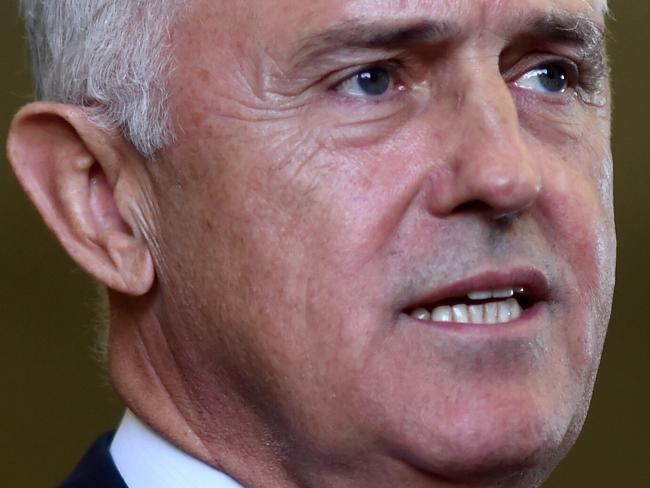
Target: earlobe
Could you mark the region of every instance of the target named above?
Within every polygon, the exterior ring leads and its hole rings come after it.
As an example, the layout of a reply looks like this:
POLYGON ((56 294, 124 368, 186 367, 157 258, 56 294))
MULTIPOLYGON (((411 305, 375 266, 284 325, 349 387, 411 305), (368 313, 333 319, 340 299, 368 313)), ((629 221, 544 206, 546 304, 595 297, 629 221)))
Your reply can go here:
POLYGON ((141 158, 120 138, 107 133, 90 122, 79 107, 47 102, 37 102, 24 107, 15 117, 12 123, 7 144, 7 156, 21 184, 51 230, 74 260, 91 275, 115 291, 131 295, 141 295, 147 293, 153 284, 155 276, 153 261, 146 242, 129 223, 131 216, 119 211, 137 205, 138 183, 132 172, 135 165, 142 164, 141 158), (128 198, 128 202, 119 201, 128 198))

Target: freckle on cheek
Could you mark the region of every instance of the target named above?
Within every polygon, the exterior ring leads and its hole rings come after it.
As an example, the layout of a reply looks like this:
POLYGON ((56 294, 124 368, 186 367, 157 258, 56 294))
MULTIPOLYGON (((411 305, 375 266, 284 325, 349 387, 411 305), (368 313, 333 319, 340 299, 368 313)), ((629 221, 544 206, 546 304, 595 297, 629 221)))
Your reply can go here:
POLYGON ((202 123, 205 117, 202 113, 198 112, 193 112, 191 116, 191 120, 192 124, 196 127, 199 127, 202 123))
POLYGON ((210 78, 210 74, 208 70, 204 69, 200 69, 198 72, 198 76, 200 80, 204 82, 208 82, 210 78))

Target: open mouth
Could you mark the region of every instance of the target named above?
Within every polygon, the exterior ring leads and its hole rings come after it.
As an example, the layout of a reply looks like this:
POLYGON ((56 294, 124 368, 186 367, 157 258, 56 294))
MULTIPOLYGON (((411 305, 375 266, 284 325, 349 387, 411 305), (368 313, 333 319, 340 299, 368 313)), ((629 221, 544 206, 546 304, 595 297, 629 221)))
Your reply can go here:
POLYGON ((448 323, 477 324, 501 324, 513 321, 521 317, 524 312, 534 306, 536 300, 526 290, 523 286, 517 287, 469 292, 465 296, 447 298, 433 304, 418 306, 407 311, 410 316, 418 320, 448 323))
POLYGON ((507 271, 488 272, 427 293, 412 302, 408 307, 403 309, 403 313, 418 321, 453 324, 488 325, 510 323, 526 317, 539 305, 549 300, 549 284, 543 273, 531 268, 524 268, 507 271))

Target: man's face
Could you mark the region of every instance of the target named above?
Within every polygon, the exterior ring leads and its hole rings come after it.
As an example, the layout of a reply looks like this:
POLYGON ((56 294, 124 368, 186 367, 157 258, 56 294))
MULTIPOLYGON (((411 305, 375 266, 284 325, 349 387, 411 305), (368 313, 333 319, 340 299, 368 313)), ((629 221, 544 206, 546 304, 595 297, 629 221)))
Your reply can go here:
POLYGON ((157 259, 162 324, 194 402, 204 417, 218 419, 231 398, 250 409, 291 471, 304 481, 333 469, 341 475, 338 486, 382 473, 389 487, 394 472, 416 484, 426 479, 474 481, 513 478, 530 485, 535 476, 544 476, 572 444, 585 416, 609 316, 614 272, 614 229, 612 213, 608 91, 598 30, 603 17, 588 0, 348 0, 219 2, 195 0, 173 32, 177 64, 172 74, 171 115, 180 127, 178 140, 151 168, 159 249, 157 259), (532 478, 515 478, 531 468, 532 478))

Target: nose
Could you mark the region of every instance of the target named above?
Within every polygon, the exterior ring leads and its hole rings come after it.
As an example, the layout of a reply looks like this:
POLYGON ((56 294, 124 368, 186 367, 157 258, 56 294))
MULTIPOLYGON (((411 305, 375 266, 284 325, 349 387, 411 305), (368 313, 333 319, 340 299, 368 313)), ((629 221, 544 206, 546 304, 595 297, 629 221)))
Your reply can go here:
POLYGON ((459 100, 452 126, 449 130, 448 145, 444 161, 440 162, 429 174, 429 188, 427 200, 431 213, 437 216, 446 216, 453 213, 469 210, 482 212, 495 219, 517 215, 534 204, 543 188, 541 170, 523 138, 516 106, 509 88, 499 74, 491 83, 484 78, 468 84, 459 100))

